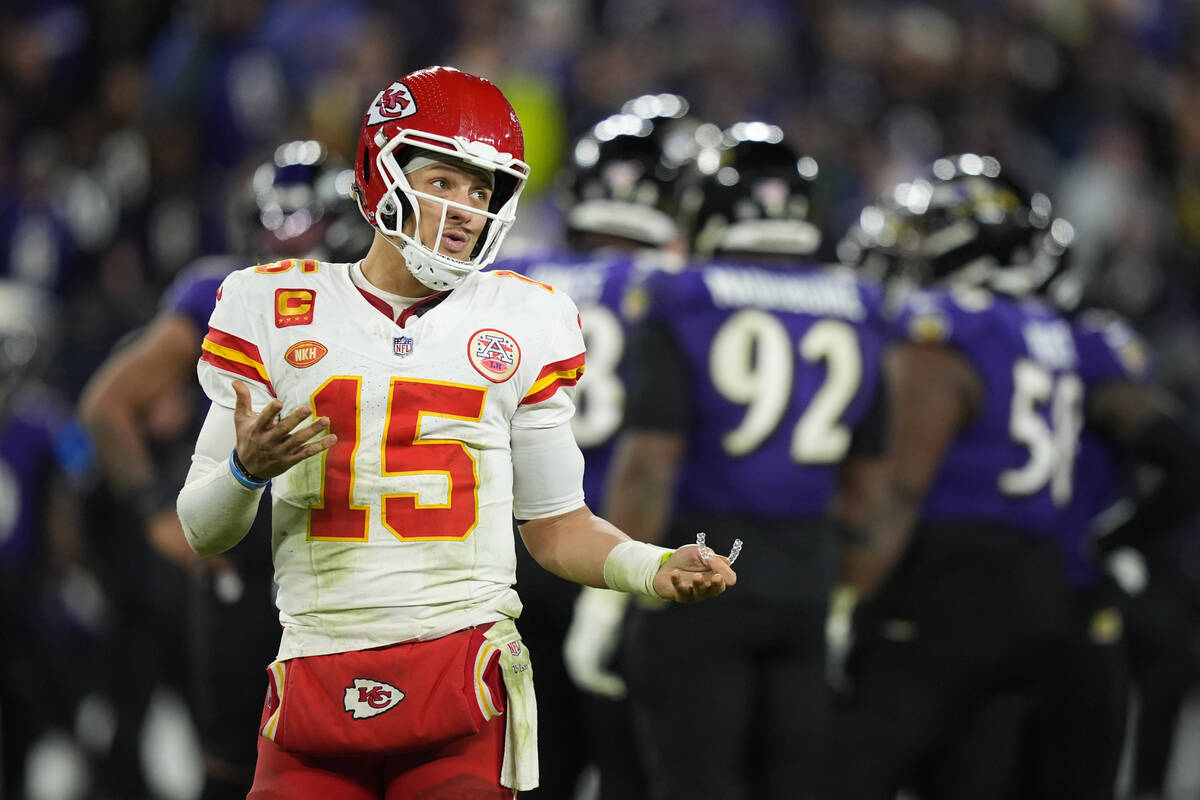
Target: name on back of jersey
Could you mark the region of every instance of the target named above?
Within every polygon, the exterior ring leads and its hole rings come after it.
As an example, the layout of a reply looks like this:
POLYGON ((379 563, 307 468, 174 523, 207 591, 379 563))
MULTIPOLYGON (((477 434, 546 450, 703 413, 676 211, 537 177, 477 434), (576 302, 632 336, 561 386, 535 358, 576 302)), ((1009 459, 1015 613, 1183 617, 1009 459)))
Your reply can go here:
POLYGON ((703 281, 718 308, 753 307, 788 312, 841 317, 852 320, 863 320, 867 314, 856 284, 822 274, 788 274, 756 269, 714 267, 704 269, 703 281))
POLYGON ((1022 327, 1022 334, 1029 352, 1033 359, 1048 368, 1058 370, 1072 370, 1077 366, 1078 358, 1073 335, 1069 324, 1062 320, 1049 320, 1045 321, 1028 321, 1022 327))

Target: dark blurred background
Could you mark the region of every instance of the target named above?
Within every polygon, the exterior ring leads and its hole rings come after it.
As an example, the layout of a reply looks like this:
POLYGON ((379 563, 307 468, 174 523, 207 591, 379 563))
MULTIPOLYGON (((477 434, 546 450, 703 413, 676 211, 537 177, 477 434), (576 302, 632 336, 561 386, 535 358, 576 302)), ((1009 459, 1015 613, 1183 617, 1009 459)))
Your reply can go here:
MULTIPOLYGON (((169 281, 201 255, 230 253, 230 208, 249 168, 286 139, 319 138, 334 157, 350 163, 361 114, 375 92, 406 71, 442 63, 487 76, 509 96, 522 119, 533 176, 509 250, 559 242, 553 184, 575 138, 637 94, 674 91, 689 99, 694 115, 722 126, 751 117, 776 122, 821 168, 823 198, 842 230, 879 191, 948 152, 994 154, 1021 183, 1049 195, 1078 231, 1074 261, 1088 276, 1092 301, 1127 314, 1149 340, 1160 379, 1187 404, 1192 419, 1200 423, 1200 46, 1200 4, 1189 0, 976 0, 972 2, 885 2, 861 0, 451 0, 418 4, 363 0, 6 0, 0 9, 0 276, 46 289, 58 308, 41 377, 69 407, 114 344, 150 320, 169 281)), ((82 486, 91 481, 86 441, 67 440, 61 458, 82 486)), ((73 797, 72 788, 51 787, 43 797, 73 797)), ((186 763, 174 790, 187 797, 186 763)), ((103 520, 89 519, 84 534, 103 529, 103 520)), ((157 425, 172 427, 169 407, 157 425)))
POLYGON ((902 2, 747 0, 461 0, 416 6, 364 0, 8 0, 0 16, 0 264, 3 273, 53 289, 69 312, 55 378, 65 391, 77 390, 116 337, 149 318, 159 290, 196 255, 227 252, 227 195, 240 170, 285 138, 322 138, 335 156, 350 160, 362 108, 387 80, 420 66, 446 63, 490 77, 510 96, 523 120, 535 181, 523 201, 523 239, 558 235, 540 208, 573 138, 641 92, 675 91, 689 99, 694 114, 722 126, 750 117, 775 121, 820 165, 837 224, 848 225, 876 191, 946 152, 988 151, 1025 184, 1048 194, 1080 233, 1075 258, 1091 270, 1096 291, 1140 324, 1162 351, 1164 376, 1190 400, 1200 385, 1195 313, 1200 247, 1200 54, 1195 35, 1200 9, 1186 0, 981 0, 974 2, 902 2))
POLYGON ((1075 258, 1090 269, 1094 291, 1137 322, 1161 351, 1161 375, 1192 401, 1200 385, 1195 313, 1200 232, 1200 54, 1195 35, 1200 9, 1188 0, 982 0, 958 3, 672 0, 462 0, 420 5, 353 0, 8 0, 0 14, 0 263, 3 274, 50 288, 68 312, 53 378, 66 392, 78 389, 118 336, 150 318, 158 294, 179 269, 201 254, 228 252, 227 208, 238 174, 286 138, 320 138, 335 156, 349 161, 363 107, 385 82, 411 69, 440 62, 491 77, 512 99, 523 121, 535 181, 523 199, 523 240, 557 237, 548 191, 574 137, 639 93, 670 91, 685 95, 697 116, 722 126, 751 117, 777 122, 820 166, 835 225, 847 226, 876 191, 948 152, 989 152, 1026 185, 1048 194, 1079 232, 1075 258))

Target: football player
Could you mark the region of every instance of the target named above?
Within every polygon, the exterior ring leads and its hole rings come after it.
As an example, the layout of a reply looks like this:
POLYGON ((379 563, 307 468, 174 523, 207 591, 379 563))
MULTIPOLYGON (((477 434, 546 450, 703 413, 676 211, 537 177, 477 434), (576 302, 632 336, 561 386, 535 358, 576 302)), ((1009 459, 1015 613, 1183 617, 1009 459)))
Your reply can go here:
MULTIPOLYGON (((1051 287, 1050 299, 1071 316, 1078 344, 1079 370, 1087 394, 1078 451, 1074 457, 1071 498, 1057 527, 1074 599, 1075 620, 1059 681, 1033 727, 1036 784, 1027 795, 1034 798, 1080 797, 1113 798, 1126 732, 1131 679, 1135 676, 1131 636, 1137 623, 1126 613, 1145 593, 1146 558, 1195 516, 1200 504, 1195 488, 1200 479, 1200 441, 1184 422, 1179 403, 1154 381, 1148 349, 1128 322, 1109 309, 1078 308, 1075 276, 1066 271, 1051 287)), ((1170 680, 1154 687, 1140 687, 1143 712, 1158 689, 1171 692, 1170 680)), ((1156 631, 1163 627, 1160 618, 1147 626, 1156 631)), ((1061 239, 1069 240, 1071 232, 1064 228, 1061 239)))
MULTIPOLYGON (((187 545, 173 502, 190 462, 190 450, 205 413, 194 378, 196 365, 221 281, 247 259, 318 257, 339 263, 359 259, 369 244, 349 190, 354 178, 351 169, 334 161, 319 141, 296 140, 283 143, 256 165, 231 204, 230 237, 235 250, 243 256, 205 256, 183 271, 167 290, 154 322, 106 359, 84 388, 79 407, 104 473, 117 497, 134 512, 151 546, 167 563, 173 581, 183 577, 186 624, 180 627, 177 608, 162 609, 162 619, 147 631, 162 652, 162 630, 183 628, 193 711, 203 754, 205 800, 244 798, 252 782, 257 743, 254 730, 266 684, 262 669, 272 661, 280 638, 270 554, 264 547, 237 547, 212 560, 199 559, 187 545), (149 431, 147 421, 162 398, 189 398, 195 419, 176 441, 163 442, 149 431)), ((141 716, 120 721, 136 752, 141 716)), ((254 522, 260 538, 269 537, 269 516, 264 508, 254 522)))
MULTIPOLYGON (((271 484, 272 542, 282 635, 261 722, 253 797, 416 798, 434 793, 506 798, 537 785, 536 723, 530 659, 514 623, 522 607, 515 589, 514 515, 525 544, 540 565, 572 581, 686 603, 720 595, 737 580, 727 559, 696 547, 671 550, 637 542, 588 510, 582 494, 582 458, 570 429, 573 388, 585 366, 577 309, 566 294, 515 273, 484 273, 511 226, 527 175, 520 124, 504 94, 483 78, 443 66, 403 75, 378 93, 364 115, 356 156, 354 192, 375 237, 364 259, 348 266, 298 259, 234 272, 221 286, 199 363, 200 382, 213 402, 177 505, 188 542, 202 555, 218 554, 244 538, 266 484, 271 484)), ((709 645, 702 632, 691 647, 709 645)))
POLYGON ((862 217, 860 227, 888 258, 887 274, 915 289, 901 295, 886 367, 892 410, 885 468, 858 503, 870 510, 864 546, 847 551, 845 576, 863 600, 855 612, 854 646, 848 666, 850 684, 835 725, 837 783, 846 798, 890 798, 903 786, 926 798, 955 797, 1008 798, 1041 796, 1048 776, 1058 783, 1046 796, 1106 796, 1080 787, 1110 777, 1110 726, 1094 732, 1104 738, 1097 750, 1056 739, 1054 776, 1037 772, 1047 762, 1029 759, 1029 728, 1052 717, 1065 675, 1081 656, 1079 619, 1090 624, 1099 608, 1083 609, 1064 561, 1064 544, 1080 530, 1071 517, 1096 510, 1092 499, 1076 495, 1100 490, 1104 472, 1091 461, 1080 471, 1085 426, 1130 447, 1159 424, 1178 428, 1133 397, 1129 358, 1122 362, 1118 329, 1077 324, 1049 299, 1065 291, 1062 254, 1070 241, 1070 225, 1054 216, 1047 196, 1027 193, 1010 180, 993 157, 965 154, 937 159, 927 174, 893 186, 862 217), (1103 754, 1102 763, 1085 763, 1084 752, 1103 754))
MULTIPOLYGON (((0 750, 0 793, 5 797, 27 797, 27 765, 43 734, 73 730, 78 703, 100 683, 93 673, 79 671, 79 664, 92 662, 100 650, 106 621, 104 595, 96 579, 94 553, 83 537, 80 472, 86 472, 87 463, 73 463, 73 430, 68 402, 40 379, 55 352, 56 311, 52 295, 39 287, 9 278, 0 278, 0 601, 5 609, 0 618, 0 750)), ((70 776, 70 760, 62 770, 70 776)))
MULTIPOLYGON (((557 187, 567 250, 496 261, 488 269, 516 271, 565 292, 577 305, 589 364, 577 387, 571 428, 584 456, 584 493, 588 505, 599 509, 613 444, 623 418, 625 387, 624 355, 630 333, 622 298, 651 271, 677 264, 683 243, 676 217, 677 183, 707 133, 719 133, 719 128, 696 121, 684 97, 667 93, 638 96, 625 103, 621 111, 598 122, 577 141, 557 187)), ((619 626, 629 594, 575 585, 539 568, 524 548, 518 548, 517 580, 525 606, 521 628, 524 641, 539 654, 538 672, 541 784, 533 796, 570 797, 582 772, 590 765, 597 770, 601 800, 638 800, 645 792, 639 752, 634 746, 623 681, 614 669, 619 626), (589 722, 586 728, 578 724, 581 705, 589 722)))
POLYGON ((626 626, 629 697, 649 764, 652 797, 822 798, 827 720, 824 625, 838 542, 833 518, 839 485, 851 465, 877 451, 880 437, 872 428, 881 418, 879 363, 883 332, 879 293, 854 275, 812 263, 822 237, 810 199, 818 165, 793 149, 776 125, 749 120, 727 128, 717 146, 697 155, 696 174, 681 194, 681 218, 697 258, 681 271, 653 273, 644 285, 640 320, 631 340, 626 425, 618 440, 605 501, 606 514, 638 539, 675 546, 695 541, 699 529, 709 542, 745 541, 744 565, 759 578, 719 604, 688 609, 638 602, 626 626), (712 719, 722 721, 696 740, 672 709, 702 696, 712 719), (722 643, 699 658, 682 646, 691 630, 723 630, 722 643))

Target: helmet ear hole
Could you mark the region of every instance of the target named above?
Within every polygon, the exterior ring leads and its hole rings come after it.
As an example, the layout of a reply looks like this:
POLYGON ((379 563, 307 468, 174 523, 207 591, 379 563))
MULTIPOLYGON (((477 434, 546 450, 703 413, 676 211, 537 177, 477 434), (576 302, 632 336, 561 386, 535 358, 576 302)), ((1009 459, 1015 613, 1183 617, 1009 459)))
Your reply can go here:
POLYGON ((381 200, 378 207, 378 214, 381 227, 391 230, 399 230, 397 215, 398 210, 394 195, 388 195, 381 200))

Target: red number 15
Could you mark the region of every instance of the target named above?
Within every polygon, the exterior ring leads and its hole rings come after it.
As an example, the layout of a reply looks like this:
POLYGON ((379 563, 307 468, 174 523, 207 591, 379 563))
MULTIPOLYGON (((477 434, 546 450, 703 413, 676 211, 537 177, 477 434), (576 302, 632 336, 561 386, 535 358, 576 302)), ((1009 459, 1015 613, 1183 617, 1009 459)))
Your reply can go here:
MULTIPOLYGON (((482 419, 486 388, 412 379, 393 379, 389 391, 388 408, 381 450, 382 476, 443 474, 449 486, 445 503, 422 504, 416 491, 382 495, 382 524, 400 540, 463 540, 475 529, 478 517, 476 460, 460 440, 420 439, 421 420, 427 415, 471 421, 482 419)), ((360 444, 361 377, 331 377, 311 396, 315 416, 329 416, 330 430, 338 436, 338 442, 323 454, 321 500, 309 509, 309 539, 336 541, 367 541, 369 506, 354 505, 355 457, 360 444)))

